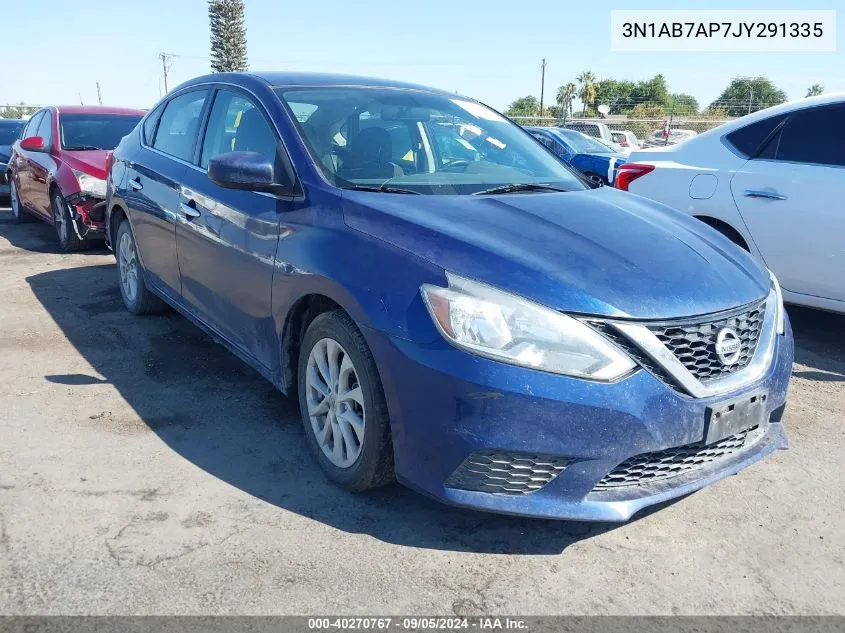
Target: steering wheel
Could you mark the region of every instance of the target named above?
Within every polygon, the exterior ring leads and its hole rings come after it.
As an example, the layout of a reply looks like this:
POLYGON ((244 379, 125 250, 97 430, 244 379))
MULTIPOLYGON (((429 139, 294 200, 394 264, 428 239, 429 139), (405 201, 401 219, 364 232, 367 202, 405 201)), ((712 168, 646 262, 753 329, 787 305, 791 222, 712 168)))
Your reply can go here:
POLYGON ((469 165, 471 161, 461 159, 457 159, 450 162, 443 166, 440 171, 449 172, 456 171, 463 167, 464 172, 469 165))

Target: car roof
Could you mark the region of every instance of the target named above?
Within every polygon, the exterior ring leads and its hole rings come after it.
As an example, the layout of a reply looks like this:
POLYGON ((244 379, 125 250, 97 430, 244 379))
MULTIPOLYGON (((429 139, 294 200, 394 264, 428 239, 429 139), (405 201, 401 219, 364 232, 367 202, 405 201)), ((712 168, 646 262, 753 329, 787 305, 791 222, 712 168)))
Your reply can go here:
POLYGON ((60 114, 93 114, 97 113, 101 114, 128 115, 143 116, 146 112, 141 109, 136 109, 119 107, 99 106, 70 105, 68 106, 54 106, 53 108, 60 114))
POLYGON ((248 72, 224 73, 208 74, 185 82, 180 88, 196 84, 215 82, 225 82, 229 81, 237 83, 258 79, 273 87, 289 86, 294 87, 327 87, 352 86, 394 88, 423 91, 452 97, 459 96, 454 93, 422 85, 406 82, 362 76, 330 73, 298 72, 288 71, 250 71, 248 72))
POLYGON ((25 123, 26 121, 22 119, 10 119, 0 118, 0 127, 17 127, 25 123))

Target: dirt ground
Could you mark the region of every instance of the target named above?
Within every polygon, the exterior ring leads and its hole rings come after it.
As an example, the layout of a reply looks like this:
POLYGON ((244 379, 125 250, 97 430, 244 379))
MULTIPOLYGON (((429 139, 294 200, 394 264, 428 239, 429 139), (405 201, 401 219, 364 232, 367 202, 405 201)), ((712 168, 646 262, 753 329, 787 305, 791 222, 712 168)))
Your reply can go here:
POLYGON ((17 225, 6 209, 0 212, 0 614, 565 614, 660 614, 845 613, 845 317, 791 307, 797 346, 791 396, 784 422, 792 445, 735 476, 621 526, 526 520, 448 508, 398 486, 360 495, 344 493, 326 482, 307 453, 295 404, 178 315, 135 318, 122 308, 112 256, 103 250, 65 256, 57 252, 52 228, 40 223, 17 225))

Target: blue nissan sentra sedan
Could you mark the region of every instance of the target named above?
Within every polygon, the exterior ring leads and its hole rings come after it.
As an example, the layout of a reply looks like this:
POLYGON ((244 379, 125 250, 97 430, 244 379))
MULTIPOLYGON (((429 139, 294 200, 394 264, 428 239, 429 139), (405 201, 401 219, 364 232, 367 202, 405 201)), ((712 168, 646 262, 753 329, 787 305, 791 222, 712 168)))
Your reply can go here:
POLYGON ((563 128, 525 127, 530 133, 566 163, 585 175, 597 177, 604 184, 613 185, 620 164, 626 163, 626 157, 615 149, 602 141, 577 131, 563 128))
POLYGON ((678 497, 738 471, 787 443, 781 424, 794 349, 776 278, 728 239, 686 214, 608 187, 592 188, 518 126, 476 100, 421 86, 359 77, 289 73, 214 74, 189 81, 168 94, 114 151, 108 182, 107 235, 116 256, 120 288, 127 310, 140 316, 172 305, 300 403, 307 443, 328 478, 353 491, 398 481, 444 502, 497 512, 540 517, 624 521, 645 506, 678 497))

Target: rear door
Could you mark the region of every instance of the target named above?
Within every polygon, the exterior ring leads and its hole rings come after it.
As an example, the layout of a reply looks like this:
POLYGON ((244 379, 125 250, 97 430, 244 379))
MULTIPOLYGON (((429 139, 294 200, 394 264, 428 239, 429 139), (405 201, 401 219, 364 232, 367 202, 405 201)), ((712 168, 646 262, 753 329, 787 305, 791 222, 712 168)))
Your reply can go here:
MULTIPOLYGON (((21 204, 28 208, 32 208, 30 203, 32 184, 32 171, 30 165, 30 158, 33 152, 22 149, 18 143, 16 150, 15 164, 14 166, 17 179, 17 191, 21 204)), ((35 136, 39 125, 44 115, 44 111, 40 111, 32 116, 21 135, 21 139, 35 136)))
POLYGON ((731 183, 732 194, 751 235, 767 264, 774 272, 785 289, 797 293, 837 300, 845 300, 845 145, 845 103, 809 108, 793 113, 757 157, 750 160, 734 176, 731 183))
POLYGON ((176 299, 181 295, 181 283, 176 248, 176 223, 178 214, 180 190, 185 173, 190 168, 196 145, 199 125, 208 93, 208 88, 197 88, 180 93, 161 106, 161 112, 153 113, 152 125, 148 117, 141 131, 142 139, 141 147, 137 154, 128 161, 124 194, 138 250, 151 283, 160 291, 176 299))
POLYGON ((278 347, 267 343, 275 339, 275 328, 271 315, 271 291, 276 250, 279 238, 280 214, 291 204, 268 193, 223 188, 212 182, 206 174, 210 158, 234 151, 257 152, 276 164, 278 173, 283 150, 268 116, 252 96, 231 87, 216 90, 196 167, 189 167, 183 178, 177 229, 177 242, 181 274, 183 299, 202 315, 204 320, 234 346, 265 367, 272 367, 277 360, 278 347))

